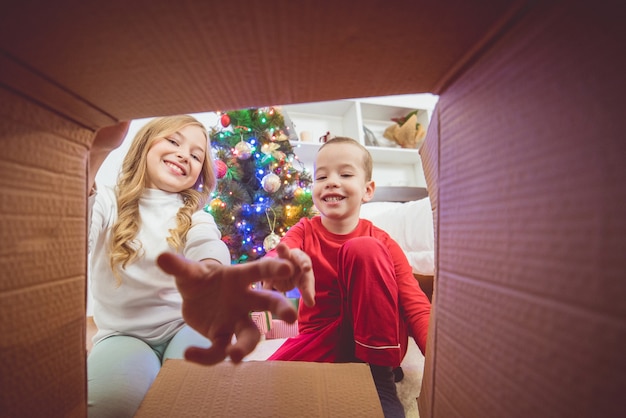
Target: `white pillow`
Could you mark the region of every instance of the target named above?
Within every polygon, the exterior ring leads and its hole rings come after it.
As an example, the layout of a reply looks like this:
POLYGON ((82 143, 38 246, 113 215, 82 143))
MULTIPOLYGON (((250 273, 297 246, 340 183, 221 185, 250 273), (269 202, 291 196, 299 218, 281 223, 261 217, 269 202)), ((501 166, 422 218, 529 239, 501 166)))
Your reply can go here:
POLYGON ((375 202, 362 204, 360 216, 371 221, 377 226, 387 232, 403 249, 415 273, 426 275, 434 275, 434 231, 432 211, 429 197, 404 203, 396 202, 375 202))

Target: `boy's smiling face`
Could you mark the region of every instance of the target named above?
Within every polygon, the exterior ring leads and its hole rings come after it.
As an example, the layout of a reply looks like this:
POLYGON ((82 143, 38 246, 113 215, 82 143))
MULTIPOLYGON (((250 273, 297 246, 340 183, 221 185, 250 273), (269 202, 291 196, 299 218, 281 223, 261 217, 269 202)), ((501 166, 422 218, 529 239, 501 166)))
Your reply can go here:
POLYGON ((313 202, 322 215, 322 222, 326 228, 335 233, 340 234, 348 233, 356 227, 359 217, 361 203, 367 202, 372 198, 375 186, 373 181, 366 181, 363 150, 356 145, 349 143, 341 142, 327 144, 317 152, 314 173, 314 180, 312 192, 313 202))

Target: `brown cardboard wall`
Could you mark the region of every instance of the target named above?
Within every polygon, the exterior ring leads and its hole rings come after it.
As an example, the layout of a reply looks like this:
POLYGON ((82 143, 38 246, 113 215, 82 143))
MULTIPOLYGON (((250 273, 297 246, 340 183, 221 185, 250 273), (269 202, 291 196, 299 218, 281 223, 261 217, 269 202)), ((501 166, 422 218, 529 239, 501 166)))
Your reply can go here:
POLYGON ((414 92, 443 93, 437 111, 438 132, 429 133, 434 176, 438 250, 434 313, 421 404, 424 417, 611 416, 621 403, 617 391, 626 386, 624 305, 625 183, 622 119, 625 113, 624 17, 617 2, 550 1, 447 2, 409 2, 411 6, 337 1, 327 10, 316 1, 272 3, 275 8, 247 9, 242 1, 225 2, 218 8, 207 2, 134 2, 119 10, 114 2, 20 2, 0 13, 0 180, 1 184, 0 305, 0 414, 10 416, 83 416, 85 411, 84 307, 85 238, 85 154, 92 130, 119 119, 236 107, 414 92), (527 12, 516 26, 502 26, 509 10, 527 12))
POLYGON ((439 132, 429 131, 426 148, 440 150, 430 178, 437 175, 438 251, 435 309, 436 342, 427 364, 425 387, 420 400, 422 417, 614 417, 623 412, 622 391, 626 384, 626 293, 624 249, 626 245, 626 163, 622 121, 626 107, 626 65, 622 55, 624 31, 619 15, 575 1, 566 5, 542 4, 534 8, 443 94, 438 104, 439 132))
POLYGON ((438 223, 438 196, 439 142, 439 126, 440 108, 436 107, 431 118, 426 138, 419 151, 423 167, 433 213, 435 252, 435 267, 433 285, 432 304, 423 375, 423 382, 418 400, 420 415, 428 417, 432 415, 431 405, 433 400, 434 368, 437 326, 436 328, 437 307, 438 267, 438 234, 439 230, 438 223))
POLYGON ((91 133, 44 109, 4 89, 0 89, 0 145, 0 186, 2 190, 0 225, 0 304, 2 311, 0 330, 0 417, 85 416, 85 271, 86 267, 85 218, 85 153, 91 133))
POLYGON ((185 112, 197 112, 394 94, 434 92, 445 82, 447 74, 465 60, 471 50, 513 5, 526 2, 522 0, 481 0, 481 8, 465 0, 429 1, 371 1, 335 0, 327 5, 315 0, 275 0, 264 7, 252 7, 249 0, 233 0, 219 3, 196 0, 179 3, 159 0, 124 2, 82 2, 58 0, 54 2, 14 2, 0 13, 0 84, 6 84, 86 126, 97 128, 118 119, 131 119, 185 112))
POLYGON ((165 1, 109 2, 78 2, 61 0, 53 2, 15 2, 0 13, 0 70, 2 143, 8 150, 0 156, 2 183, 2 306, 1 381, 0 412, 12 416, 84 416, 85 409, 84 296, 85 247, 85 153, 90 144, 91 131, 119 120, 179 113, 401 93, 435 92, 445 84, 449 73, 467 60, 470 51, 510 7, 523 1, 490 0, 479 8, 465 1, 397 3, 336 1, 329 7, 321 7, 318 1, 277 0, 267 7, 251 7, 248 0, 234 0, 216 5, 206 1, 170 2, 165 1))
POLYGON ((274 361, 250 361, 234 366, 229 361, 208 367, 177 359, 167 359, 164 365, 137 412, 135 418, 166 418, 196 416, 201 417, 280 417, 325 418, 341 417, 352 418, 381 418, 383 413, 368 365, 355 363, 343 364, 274 361))
POLYGON ((439 136, 439 122, 440 114, 439 107, 435 107, 428 128, 427 137, 429 141, 424 141, 419 150, 428 190, 431 207, 435 210, 438 206, 438 179, 439 175, 438 171, 439 161, 439 142, 437 139, 439 136))

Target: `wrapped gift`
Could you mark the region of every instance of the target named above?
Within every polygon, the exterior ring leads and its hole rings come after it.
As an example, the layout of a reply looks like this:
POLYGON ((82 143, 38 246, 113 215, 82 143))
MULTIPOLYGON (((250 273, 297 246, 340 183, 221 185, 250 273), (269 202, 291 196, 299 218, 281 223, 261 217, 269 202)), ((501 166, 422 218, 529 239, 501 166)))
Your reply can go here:
POLYGON ((294 336, 298 334, 298 323, 297 321, 292 324, 288 324, 288 323, 282 320, 273 318, 271 328, 266 335, 266 339, 273 339, 286 338, 294 336))
POLYGON ((261 312, 250 312, 250 316, 255 323, 258 328, 260 332, 263 336, 267 334, 270 330, 272 326, 272 316, 271 312, 267 311, 263 311, 261 312))

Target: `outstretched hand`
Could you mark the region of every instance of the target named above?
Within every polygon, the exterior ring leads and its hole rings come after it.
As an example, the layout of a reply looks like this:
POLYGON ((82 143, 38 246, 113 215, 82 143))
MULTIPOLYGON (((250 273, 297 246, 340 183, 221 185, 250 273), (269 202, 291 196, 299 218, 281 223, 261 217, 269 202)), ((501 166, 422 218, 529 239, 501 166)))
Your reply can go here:
POLYGON ((207 365, 219 363, 229 356, 234 363, 239 363, 243 357, 253 351, 260 339, 260 332, 249 315, 249 311, 269 311, 289 323, 293 323, 297 319, 297 314, 292 304, 282 295, 274 291, 252 289, 250 284, 264 280, 287 280, 294 272, 294 267, 288 261, 276 259, 263 259, 245 264, 225 266, 211 260, 196 262, 172 253, 165 253, 158 256, 157 263, 165 272, 175 276, 177 285, 183 299, 182 312, 185 322, 201 334, 213 341, 210 348, 190 347, 185 353, 185 358, 190 361, 207 365), (236 342, 231 338, 236 335, 236 342))
POLYGON ((286 277, 275 278, 271 281, 265 281, 263 285, 265 289, 274 289, 283 292, 298 288, 301 294, 304 304, 308 307, 313 307, 315 304, 314 295, 315 297, 315 281, 310 257, 303 251, 297 248, 291 249, 284 243, 279 243, 275 250, 279 259, 284 260, 290 263, 294 270, 293 274, 286 277))

